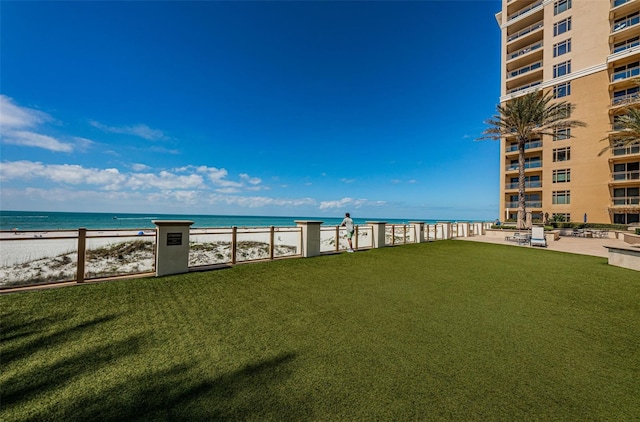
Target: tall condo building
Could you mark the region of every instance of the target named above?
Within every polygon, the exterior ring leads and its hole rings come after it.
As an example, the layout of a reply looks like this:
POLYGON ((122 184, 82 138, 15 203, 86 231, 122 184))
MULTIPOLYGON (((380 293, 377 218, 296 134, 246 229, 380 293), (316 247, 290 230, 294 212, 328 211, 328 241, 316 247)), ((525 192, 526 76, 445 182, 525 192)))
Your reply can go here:
MULTIPOLYGON (((617 120, 629 106, 640 101, 640 89, 637 79, 640 75, 640 0, 502 0, 502 10, 495 15, 501 30, 501 104, 532 90, 552 91, 555 98, 569 102, 576 106, 570 118, 586 123, 587 127, 556 130, 555 135, 531 140, 526 147, 526 205, 534 219, 562 215, 569 221, 581 222, 586 216, 590 222, 630 224, 640 222, 640 143, 625 147, 616 146, 617 120), (608 144, 610 149, 601 153, 608 144)), ((501 140, 500 155, 500 205, 501 219, 516 218, 518 193, 518 154, 515 137, 501 140)))

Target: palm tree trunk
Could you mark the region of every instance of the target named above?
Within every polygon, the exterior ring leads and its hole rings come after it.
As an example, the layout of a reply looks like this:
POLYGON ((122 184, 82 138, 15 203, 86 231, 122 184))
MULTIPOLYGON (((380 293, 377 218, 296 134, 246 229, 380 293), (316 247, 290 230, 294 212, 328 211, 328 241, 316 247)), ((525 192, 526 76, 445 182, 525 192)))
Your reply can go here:
POLYGON ((526 223, 526 213, 525 190, 525 147, 526 139, 518 139, 518 201, 517 224, 517 229, 525 229, 526 223))

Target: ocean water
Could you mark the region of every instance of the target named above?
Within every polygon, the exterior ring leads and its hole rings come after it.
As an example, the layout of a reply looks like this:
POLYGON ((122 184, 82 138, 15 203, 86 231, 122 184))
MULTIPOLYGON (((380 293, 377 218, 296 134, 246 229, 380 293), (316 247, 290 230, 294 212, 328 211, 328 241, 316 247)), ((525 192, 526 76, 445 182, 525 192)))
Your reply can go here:
MULTIPOLYGON (((270 226, 285 227, 294 227, 296 220, 306 220, 323 221, 323 225, 334 226, 340 223, 343 217, 339 215, 334 218, 316 217, 241 216, 225 215, 191 215, 157 214, 148 213, 144 214, 81 213, 65 212, 11 211, 0 211, 0 230, 59 230, 76 230, 81 227, 89 229, 145 229, 154 228, 153 220, 187 220, 194 221, 193 228, 230 227, 266 227, 270 226)), ((405 224, 411 221, 422 221, 433 224, 435 220, 353 218, 356 224, 364 224, 368 221, 385 221, 390 224, 405 224)))

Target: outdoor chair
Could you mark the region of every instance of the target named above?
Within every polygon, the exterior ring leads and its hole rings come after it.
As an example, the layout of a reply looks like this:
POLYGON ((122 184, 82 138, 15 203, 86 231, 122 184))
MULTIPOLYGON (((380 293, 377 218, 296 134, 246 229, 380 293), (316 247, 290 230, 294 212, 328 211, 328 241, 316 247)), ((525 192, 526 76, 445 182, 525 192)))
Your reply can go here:
POLYGON ((546 247, 547 245, 544 233, 544 228, 542 227, 533 227, 532 230, 531 238, 530 243, 531 246, 539 246, 546 247))

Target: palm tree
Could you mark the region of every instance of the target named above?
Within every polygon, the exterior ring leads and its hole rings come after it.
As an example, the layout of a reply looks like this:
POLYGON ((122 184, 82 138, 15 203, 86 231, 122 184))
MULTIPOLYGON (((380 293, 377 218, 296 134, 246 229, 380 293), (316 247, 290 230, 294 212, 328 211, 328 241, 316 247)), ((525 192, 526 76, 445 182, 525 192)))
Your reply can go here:
MULTIPOLYGON (((626 114, 619 116, 616 120, 616 129, 614 129, 615 135, 615 139, 611 144, 600 151, 598 155, 601 155, 613 146, 620 147, 626 147, 640 141, 640 108, 628 107, 626 110, 626 114)), ((609 141, 609 136, 603 139, 609 141)))
POLYGON ((565 101, 555 102, 551 91, 544 94, 537 90, 515 98, 503 104, 497 104, 497 114, 484 122, 489 126, 483 133, 479 140, 489 139, 498 140, 509 137, 515 137, 517 141, 518 155, 518 202, 517 229, 525 229, 526 204, 525 199, 525 145, 532 139, 545 135, 554 136, 555 129, 587 126, 583 122, 570 119, 571 111, 576 107, 565 101))
MULTIPOLYGON (((640 109, 638 109, 640 103, 640 99, 634 98, 624 109, 626 114, 618 116, 615 121, 616 128, 611 132, 614 133, 614 139, 612 143, 610 139, 609 135, 601 140, 609 142, 611 143, 601 150, 598 155, 601 155, 614 146, 620 147, 618 146, 627 147, 636 142, 640 141, 640 109)), ((632 83, 640 87, 640 77, 631 78, 632 83)))

